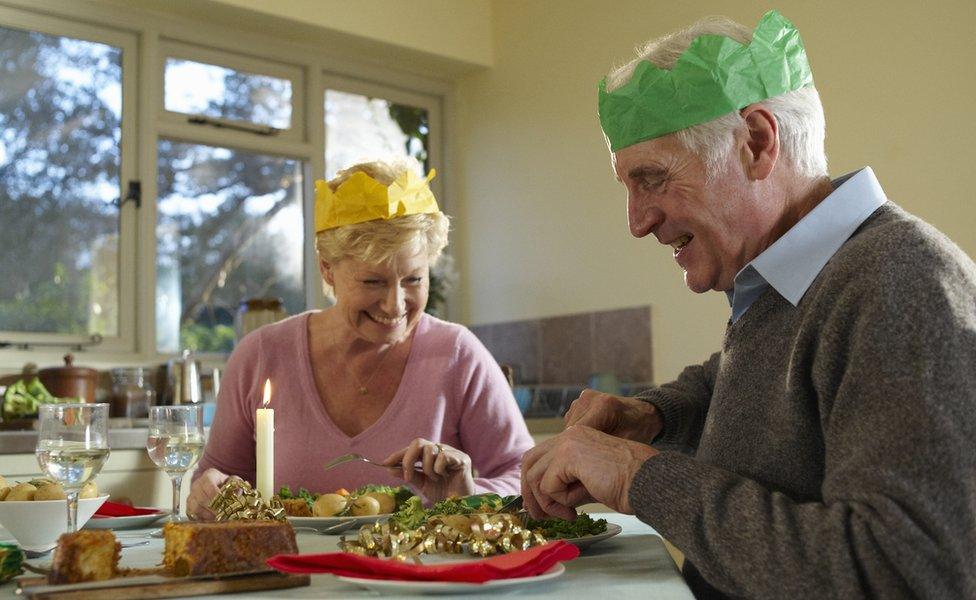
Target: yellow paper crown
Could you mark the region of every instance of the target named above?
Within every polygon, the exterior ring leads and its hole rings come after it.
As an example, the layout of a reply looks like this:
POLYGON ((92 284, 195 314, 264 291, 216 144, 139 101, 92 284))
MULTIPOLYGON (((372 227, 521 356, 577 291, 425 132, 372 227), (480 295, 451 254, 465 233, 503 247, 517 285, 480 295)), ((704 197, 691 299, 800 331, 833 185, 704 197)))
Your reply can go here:
POLYGON ((361 171, 354 173, 333 192, 324 180, 315 181, 315 219, 316 233, 341 226, 381 219, 387 220, 399 216, 440 212, 429 183, 436 175, 433 168, 423 180, 412 171, 404 172, 388 187, 361 171))

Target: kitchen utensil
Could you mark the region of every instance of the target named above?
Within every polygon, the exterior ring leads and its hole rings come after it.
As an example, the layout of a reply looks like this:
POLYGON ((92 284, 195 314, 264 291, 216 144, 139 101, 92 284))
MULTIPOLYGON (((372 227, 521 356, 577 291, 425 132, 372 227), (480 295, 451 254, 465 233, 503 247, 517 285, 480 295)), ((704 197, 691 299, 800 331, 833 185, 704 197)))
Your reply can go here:
POLYGON ((202 400, 202 394, 200 380, 200 367, 190 350, 184 350, 180 359, 170 360, 167 366, 169 391, 168 389, 169 403, 174 405, 187 404, 199 404, 202 400))
POLYGON ((111 412, 111 417, 138 418, 147 418, 149 407, 155 404, 156 393, 150 381, 148 370, 141 367, 115 368, 110 371, 112 381, 111 412))
MULTIPOLYGON (((345 463, 353 461, 362 461, 383 468, 401 468, 402 466, 400 462, 393 465, 386 465, 382 463, 371 460, 360 454, 355 453, 351 453, 339 457, 331 461, 324 466, 324 470, 328 470, 345 463)), ((423 471, 422 467, 415 466, 415 470, 421 472, 423 471)))
POLYGON ((95 403, 99 371, 92 368, 74 366, 74 355, 69 353, 63 356, 64 366, 60 367, 52 367, 41 369, 38 374, 42 384, 53 396, 61 398, 78 398, 81 402, 95 403))

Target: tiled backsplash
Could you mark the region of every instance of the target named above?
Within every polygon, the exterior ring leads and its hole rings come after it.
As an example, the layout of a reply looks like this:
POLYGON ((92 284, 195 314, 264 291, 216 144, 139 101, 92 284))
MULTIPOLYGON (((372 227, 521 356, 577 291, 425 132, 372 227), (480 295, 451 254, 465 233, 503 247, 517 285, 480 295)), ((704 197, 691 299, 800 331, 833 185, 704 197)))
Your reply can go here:
POLYGON ((594 374, 613 374, 621 384, 652 381, 651 329, 650 306, 559 316, 540 319, 495 323, 470 327, 499 363, 511 365, 517 369, 517 384, 573 387, 586 385, 594 374))

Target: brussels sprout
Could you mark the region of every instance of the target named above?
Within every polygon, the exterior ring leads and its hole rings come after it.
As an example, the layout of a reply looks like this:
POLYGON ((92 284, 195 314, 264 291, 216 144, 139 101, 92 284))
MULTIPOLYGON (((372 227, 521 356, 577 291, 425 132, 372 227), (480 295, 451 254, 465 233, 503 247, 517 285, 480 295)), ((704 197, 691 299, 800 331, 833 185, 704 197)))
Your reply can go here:
POLYGON ((0 544, 0 585, 23 573, 22 565, 24 561, 24 553, 18 546, 11 544, 0 544))

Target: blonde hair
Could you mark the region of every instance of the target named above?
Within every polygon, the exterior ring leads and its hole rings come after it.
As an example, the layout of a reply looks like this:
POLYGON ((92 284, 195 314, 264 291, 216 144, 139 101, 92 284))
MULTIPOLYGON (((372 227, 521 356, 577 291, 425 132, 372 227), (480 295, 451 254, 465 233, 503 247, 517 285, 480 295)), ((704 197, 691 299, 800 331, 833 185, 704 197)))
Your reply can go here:
MULTIPOLYGON (((819 95, 813 85, 767 99, 759 103, 775 116, 778 124, 782 158, 801 175, 811 177, 827 175, 827 159, 824 148, 825 118, 819 95)), ((614 70, 607 77, 607 90, 611 91, 625 84, 631 78, 638 63, 645 60, 662 69, 671 69, 693 40, 704 34, 725 36, 745 45, 752 41, 752 30, 726 17, 712 16, 703 19, 684 29, 649 42, 637 50, 637 58, 614 70)), ((674 134, 684 147, 698 156, 704 162, 708 176, 715 174, 728 159, 733 147, 734 131, 747 127, 738 110, 710 121, 679 130, 674 134)))
MULTIPOLYGON (((386 220, 380 219, 342 226, 318 232, 315 238, 315 249, 320 260, 332 263, 351 257, 370 264, 379 265, 392 260, 397 254, 406 249, 414 249, 418 252, 426 252, 430 267, 434 267, 448 243, 449 218, 441 212, 436 213, 407 215, 386 220)), ((400 160, 391 162, 377 161, 360 163, 340 171, 328 184, 333 191, 354 173, 362 171, 383 185, 391 185, 401 173, 419 168, 416 162, 400 160)), ((331 290, 327 283, 323 283, 326 295, 331 297, 331 290)))

